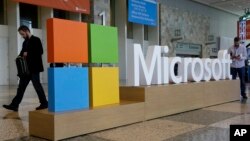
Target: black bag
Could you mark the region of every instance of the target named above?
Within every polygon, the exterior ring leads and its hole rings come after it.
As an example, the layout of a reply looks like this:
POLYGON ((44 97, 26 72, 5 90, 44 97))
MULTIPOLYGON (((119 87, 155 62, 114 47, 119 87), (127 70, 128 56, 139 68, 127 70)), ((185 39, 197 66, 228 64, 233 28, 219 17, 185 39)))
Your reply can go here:
POLYGON ((19 56, 19 57, 16 58, 16 63, 18 74, 16 75, 20 77, 24 76, 28 76, 29 75, 29 71, 26 59, 24 59, 24 58, 19 56))

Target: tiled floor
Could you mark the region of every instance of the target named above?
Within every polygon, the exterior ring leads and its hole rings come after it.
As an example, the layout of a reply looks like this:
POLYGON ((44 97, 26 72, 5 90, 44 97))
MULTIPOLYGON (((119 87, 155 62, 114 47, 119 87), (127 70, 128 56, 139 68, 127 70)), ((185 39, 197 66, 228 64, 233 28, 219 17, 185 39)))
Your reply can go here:
MULTIPOLYGON (((69 139, 65 141, 229 141, 229 124, 250 124, 250 100, 242 102, 238 101, 214 106, 206 108, 165 117, 157 119, 139 123, 104 131, 90 134, 69 139)), ((35 92, 32 85, 28 87, 18 113, 14 112, 8 111, 0 107, 0 140, 15 141, 44 141, 46 140, 28 136, 28 111, 34 110, 39 103, 35 92)), ((15 94, 16 90, 16 87, 0 86, 0 104, 8 104, 15 94)), ((45 85, 45 90, 48 90, 45 85)))

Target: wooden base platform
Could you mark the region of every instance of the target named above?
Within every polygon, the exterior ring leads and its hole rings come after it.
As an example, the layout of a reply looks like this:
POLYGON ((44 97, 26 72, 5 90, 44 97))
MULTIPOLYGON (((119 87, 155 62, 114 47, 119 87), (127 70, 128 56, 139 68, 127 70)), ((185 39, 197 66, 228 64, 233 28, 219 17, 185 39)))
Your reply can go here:
POLYGON ((106 129, 108 129, 138 122, 144 121, 144 103, 122 101, 121 104, 106 106, 88 110, 71 112, 63 113, 50 113, 46 110, 37 111, 33 111, 29 113, 29 131, 30 135, 51 140, 59 140, 72 137, 81 135, 106 129))
POLYGON ((225 80, 221 81, 216 81, 196 83, 190 83, 174 85, 158 85, 139 87, 120 87, 120 94, 121 104, 105 106, 87 110, 62 113, 51 113, 46 110, 36 111, 29 112, 29 131, 31 135, 51 140, 58 140, 103 130, 125 125, 156 118, 169 115, 187 111, 232 101, 239 100, 240 96, 240 84, 239 80, 225 80))
POLYGON ((220 81, 215 81, 196 83, 173 84, 165 85, 156 85, 144 87, 120 87, 120 97, 124 100, 137 101, 141 101, 145 102, 145 119, 147 120, 169 115, 187 111, 201 108, 214 105, 228 102, 238 100, 240 99, 240 84, 239 80, 224 80, 220 81))

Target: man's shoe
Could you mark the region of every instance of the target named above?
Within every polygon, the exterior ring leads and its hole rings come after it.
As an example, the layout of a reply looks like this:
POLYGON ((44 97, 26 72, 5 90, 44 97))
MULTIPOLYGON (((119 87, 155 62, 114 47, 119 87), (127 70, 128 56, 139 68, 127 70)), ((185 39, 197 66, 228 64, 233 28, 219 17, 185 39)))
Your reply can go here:
POLYGON ((35 109, 38 110, 47 109, 48 107, 48 105, 43 105, 41 104, 40 106, 35 109))
POLYGON ((4 108, 10 110, 17 112, 18 110, 18 108, 14 106, 10 105, 3 105, 4 108))
POLYGON ((248 97, 246 96, 242 96, 243 99, 248 99, 248 97))

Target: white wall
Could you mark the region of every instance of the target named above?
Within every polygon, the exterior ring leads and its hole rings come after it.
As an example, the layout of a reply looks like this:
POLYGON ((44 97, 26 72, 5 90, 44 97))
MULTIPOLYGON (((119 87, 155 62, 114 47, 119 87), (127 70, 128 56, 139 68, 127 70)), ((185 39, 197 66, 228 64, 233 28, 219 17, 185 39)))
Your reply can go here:
POLYGON ((8 75, 9 77, 8 61, 8 26, 2 25, 0 25, 0 32, 1 30, 0 35, 0 85, 8 85, 9 83, 9 79, 8 75))
POLYGON ((20 35, 18 35, 17 30, 17 29, 20 25, 20 19, 19 4, 13 1, 9 0, 7 2, 7 13, 8 31, 8 65, 9 71, 8 69, 9 75, 9 84, 12 85, 17 85, 18 81, 16 65, 14 59, 16 58, 21 47, 19 46, 20 44, 20 35))
POLYGON ((233 45, 234 41, 233 42, 234 38, 225 37, 221 37, 219 38, 220 42, 220 47, 221 51, 223 48, 223 50, 228 49, 233 45))

